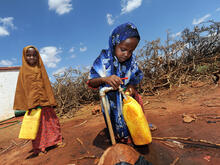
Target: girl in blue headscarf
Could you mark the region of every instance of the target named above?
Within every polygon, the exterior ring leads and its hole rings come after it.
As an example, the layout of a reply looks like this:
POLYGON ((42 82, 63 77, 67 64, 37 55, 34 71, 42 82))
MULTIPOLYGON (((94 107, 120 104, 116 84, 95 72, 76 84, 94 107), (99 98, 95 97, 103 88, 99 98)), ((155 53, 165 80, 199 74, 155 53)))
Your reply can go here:
MULTIPOLYGON (((137 92, 135 87, 141 80, 143 76, 142 72, 139 69, 137 64, 135 55, 133 53, 139 42, 140 38, 138 31, 135 25, 131 23, 126 23, 120 25, 114 29, 109 39, 109 48, 102 51, 98 58, 94 62, 90 72, 88 84, 90 87, 94 88, 112 86, 114 90, 107 93, 107 100, 109 103, 110 109, 109 113, 115 135, 118 140, 125 143, 130 143, 130 137, 128 129, 122 115, 122 94, 117 90, 120 84, 122 88, 126 88, 125 92, 129 92, 129 94, 135 98, 139 98, 137 101, 142 102, 137 92), (126 78, 128 79, 123 80, 120 78, 126 78)), ((104 110, 102 106, 102 110, 105 118, 104 110)))

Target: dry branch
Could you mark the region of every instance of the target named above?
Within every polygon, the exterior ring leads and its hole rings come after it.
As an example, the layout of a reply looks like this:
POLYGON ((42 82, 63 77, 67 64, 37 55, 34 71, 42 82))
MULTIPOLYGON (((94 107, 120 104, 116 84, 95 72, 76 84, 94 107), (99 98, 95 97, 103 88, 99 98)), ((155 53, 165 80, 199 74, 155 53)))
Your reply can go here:
POLYGON ((140 51, 138 55, 138 59, 142 70, 144 74, 144 78, 142 82, 141 89, 144 93, 148 92, 154 94, 158 92, 154 92, 162 88, 171 88, 176 85, 180 86, 180 85, 185 83, 189 83, 194 80, 202 80, 200 81, 212 80, 213 74, 219 70, 220 66, 220 37, 219 32, 220 22, 209 21, 199 26, 197 26, 191 31, 187 28, 182 31, 181 36, 178 40, 174 40, 170 37, 170 33, 171 32, 167 31, 167 39, 164 44, 161 44, 160 39, 148 42, 146 44, 140 51), (205 32, 208 36, 203 36, 205 32))
POLYGON ((193 139, 190 137, 182 138, 184 137, 152 137, 153 139, 158 140, 179 140, 184 141, 181 143, 187 144, 193 146, 198 146, 207 147, 216 148, 220 148, 220 144, 218 144, 205 140, 199 139, 201 140, 193 139))
POLYGON ((75 139, 80 143, 83 148, 87 153, 87 154, 91 154, 90 153, 86 148, 83 142, 78 138, 75 139))
POLYGON ((79 124, 74 126, 74 127, 78 127, 86 123, 87 121, 86 119, 85 121, 79 124))
POLYGON ((179 158, 178 156, 170 165, 174 165, 178 162, 179 158))
POLYGON ((76 161, 84 159, 96 159, 97 157, 93 155, 91 156, 83 156, 79 158, 75 159, 72 160, 75 161, 76 161))

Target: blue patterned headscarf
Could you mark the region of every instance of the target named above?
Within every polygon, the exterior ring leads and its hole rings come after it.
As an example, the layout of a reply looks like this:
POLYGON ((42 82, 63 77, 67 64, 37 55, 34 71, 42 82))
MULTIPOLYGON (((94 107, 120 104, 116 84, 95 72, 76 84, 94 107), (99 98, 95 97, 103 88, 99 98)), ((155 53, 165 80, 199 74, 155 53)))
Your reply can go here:
POLYGON ((112 33, 109 39, 109 47, 113 53, 114 51, 114 49, 116 45, 117 45, 128 38, 134 37, 138 38, 139 41, 140 39, 140 38, 139 34, 135 25, 131 23, 126 23, 124 24, 123 24, 115 28, 112 33))
MULTIPOLYGON (((135 25, 131 23, 126 23, 120 25, 114 29, 109 39, 109 48, 105 50, 102 50, 101 54, 98 57, 94 62, 92 67, 90 71, 89 79, 92 79, 102 77, 107 77, 112 75, 116 75, 121 78, 128 77, 128 79, 124 81, 122 87, 126 87, 126 85, 130 84, 135 85, 139 83, 143 77, 142 73, 139 69, 137 64, 135 55, 133 54, 126 62, 120 63, 115 55, 115 47, 120 43, 128 38, 135 37, 140 40, 139 34, 135 25)), ((107 94, 107 99, 109 103, 110 109, 110 115, 114 131, 119 137, 127 137, 129 134, 125 123, 122 114, 122 98, 121 94, 117 91, 113 91, 108 93, 107 94)), ((110 86, 104 83, 101 87, 110 86)))

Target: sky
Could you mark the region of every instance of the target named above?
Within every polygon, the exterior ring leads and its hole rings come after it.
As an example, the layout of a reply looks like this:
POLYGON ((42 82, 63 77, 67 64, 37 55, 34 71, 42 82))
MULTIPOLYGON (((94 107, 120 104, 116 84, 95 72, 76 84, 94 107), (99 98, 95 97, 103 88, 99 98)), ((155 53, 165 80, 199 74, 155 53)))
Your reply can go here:
POLYGON ((33 45, 38 48, 50 78, 53 79, 53 75, 57 73, 61 73, 69 67, 81 69, 92 67, 93 62, 100 53, 102 49, 107 49, 109 36, 114 28, 123 23, 128 22, 134 23, 137 27, 141 37, 141 40, 136 50, 137 51, 142 48, 147 41, 151 41, 159 38, 163 39, 166 38, 166 32, 168 29, 173 37, 179 36, 181 32, 186 28, 193 29, 193 27, 201 23, 209 20, 220 21, 220 0, 140 0, 0 0, 0 67, 21 66, 23 48, 28 45, 33 45))

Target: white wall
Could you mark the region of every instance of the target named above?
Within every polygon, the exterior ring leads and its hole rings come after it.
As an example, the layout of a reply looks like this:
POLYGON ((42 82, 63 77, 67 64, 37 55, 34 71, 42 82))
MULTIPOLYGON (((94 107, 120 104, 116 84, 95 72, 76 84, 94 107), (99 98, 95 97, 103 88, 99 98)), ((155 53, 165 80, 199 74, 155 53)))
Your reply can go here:
POLYGON ((14 116, 14 112, 13 108, 14 98, 16 88, 17 80, 19 72, 19 70, 0 70, 0 121, 6 119, 7 119, 14 116))

